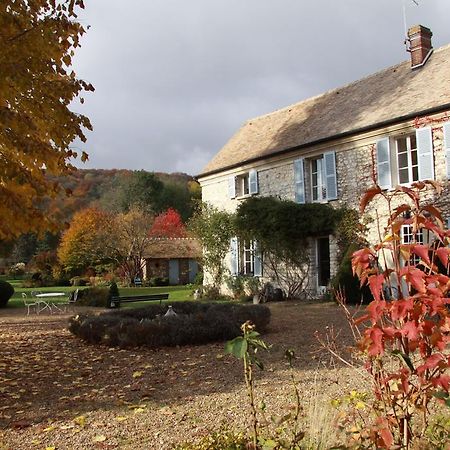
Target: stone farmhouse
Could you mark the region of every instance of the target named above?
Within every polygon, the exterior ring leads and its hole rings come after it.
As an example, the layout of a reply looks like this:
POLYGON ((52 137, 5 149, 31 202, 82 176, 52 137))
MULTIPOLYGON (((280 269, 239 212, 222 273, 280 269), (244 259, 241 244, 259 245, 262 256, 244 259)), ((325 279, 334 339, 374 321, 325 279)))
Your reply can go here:
MULTIPOLYGON (((376 183, 387 191, 398 185, 406 185, 419 180, 432 179, 444 183, 444 194, 438 202, 446 217, 450 217, 449 185, 450 173, 450 45, 434 50, 431 43, 432 32, 427 28, 419 25, 408 30, 410 60, 386 69, 345 86, 262 116, 247 121, 206 166, 198 177, 202 190, 203 201, 233 213, 240 201, 251 195, 273 196, 298 202, 327 202, 336 206, 347 205, 357 209, 363 192, 376 183)), ((337 248, 334 236, 322 236, 312 241, 309 289, 321 293, 337 270, 337 248)), ((231 243, 226 265, 232 274, 263 276, 260 261, 252 243, 239 243, 235 238, 231 243)), ((377 230, 371 225, 367 238, 373 242, 377 239, 377 230)), ((378 214, 383 214, 380 204, 378 214)))

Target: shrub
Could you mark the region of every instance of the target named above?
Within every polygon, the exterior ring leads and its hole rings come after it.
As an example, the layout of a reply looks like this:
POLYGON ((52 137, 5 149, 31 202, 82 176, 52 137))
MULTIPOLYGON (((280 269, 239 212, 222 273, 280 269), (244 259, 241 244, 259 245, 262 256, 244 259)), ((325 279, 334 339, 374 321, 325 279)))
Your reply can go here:
POLYGON ((69 329, 74 334, 91 343, 122 347, 141 346, 155 347, 197 344, 232 339, 240 334, 240 325, 249 320, 253 322, 261 332, 266 329, 270 320, 270 310, 264 305, 246 305, 188 302, 181 302, 172 306, 177 315, 173 317, 164 317, 168 307, 155 304, 142 308, 106 312, 99 315, 80 315, 71 319, 69 329))
POLYGON ((12 285, 6 281, 0 280, 0 307, 5 307, 10 299, 14 293, 14 289, 12 285))
POLYGON ((109 288, 109 296, 110 298, 114 297, 118 297, 120 295, 118 287, 116 282, 114 281, 112 281, 109 288))
POLYGON ((103 307, 107 307, 109 303, 110 291, 108 288, 92 287, 79 291, 77 299, 77 304, 82 306, 103 307))
POLYGON ((84 278, 77 276, 70 279, 70 282, 72 286, 85 286, 88 284, 88 280, 84 278))
POLYGON ((150 279, 149 284, 150 286, 155 287, 164 286, 168 286, 169 284, 169 279, 165 277, 154 277, 150 279))
POLYGON ((347 303, 352 304, 368 303, 372 300, 369 287, 365 284, 361 289, 359 279, 353 272, 351 263, 352 255, 359 248, 355 245, 350 245, 344 254, 340 265, 337 272, 332 281, 332 287, 334 291, 342 290, 347 303))
POLYGON ((245 277, 241 276, 227 276, 225 279, 226 284, 232 293, 234 299, 238 299, 244 296, 245 294, 245 277))

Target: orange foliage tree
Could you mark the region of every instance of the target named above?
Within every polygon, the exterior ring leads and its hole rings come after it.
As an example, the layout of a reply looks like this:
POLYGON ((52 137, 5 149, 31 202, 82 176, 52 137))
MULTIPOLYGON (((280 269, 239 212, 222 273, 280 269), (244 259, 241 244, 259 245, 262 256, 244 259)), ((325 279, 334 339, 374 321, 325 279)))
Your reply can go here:
POLYGON ((89 267, 93 267, 97 265, 111 262, 115 259, 112 254, 110 240, 114 233, 113 220, 113 215, 94 208, 87 208, 76 213, 71 222, 70 226, 62 236, 60 245, 57 252, 59 261, 61 265, 68 274, 79 274, 89 267))
POLYGON ((169 208, 168 210, 162 213, 155 217, 153 224, 150 230, 150 237, 163 237, 176 238, 187 237, 186 228, 183 222, 179 213, 173 208, 169 208))
MULTIPOLYGON (((47 0, 34 1, 22 0, 3 0, 0 4, 0 215, 0 240, 7 240, 29 231, 39 231, 55 229, 57 224, 40 207, 38 200, 55 195, 60 190, 57 184, 47 179, 47 174, 64 175, 73 169, 70 160, 78 156, 69 146, 76 139, 85 141, 84 129, 92 129, 87 117, 71 111, 68 106, 82 91, 92 91, 93 87, 88 83, 77 79, 75 74, 70 68, 74 51, 80 44, 80 38, 86 30, 76 19, 76 9, 84 7, 82 0, 61 1, 47 0)), ((82 161, 88 159, 84 151, 81 156, 82 161)))

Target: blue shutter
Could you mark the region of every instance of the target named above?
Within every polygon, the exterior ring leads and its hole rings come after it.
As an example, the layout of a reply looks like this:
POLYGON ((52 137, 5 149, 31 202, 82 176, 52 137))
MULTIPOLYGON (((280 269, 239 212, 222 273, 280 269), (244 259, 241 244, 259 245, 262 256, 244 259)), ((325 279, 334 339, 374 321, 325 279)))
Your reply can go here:
POLYGON ((236 196, 236 181, 235 176, 230 176, 228 179, 228 187, 229 197, 230 199, 234 199, 236 196))
POLYGON ((238 253, 238 241, 237 237, 233 237, 230 241, 231 264, 231 269, 230 267, 231 275, 234 275, 232 276, 238 275, 239 270, 238 253))
POLYGON ((446 167, 447 179, 450 179, 450 122, 444 124, 443 128, 444 136, 444 146, 446 158, 446 167))
POLYGON ((392 186, 391 176, 390 153, 390 147, 389 138, 383 138, 385 139, 378 140, 376 144, 377 156, 377 164, 378 184, 381 189, 390 189, 392 186))
POLYGON ((258 172, 254 169, 253 169, 249 171, 249 193, 252 194, 258 194, 258 172))
POLYGON ((430 126, 425 128, 421 128, 416 130, 417 149, 418 155, 418 168, 419 180, 434 179, 434 169, 433 152, 432 131, 430 126))
POLYGON ((324 159, 325 177, 327 200, 332 200, 337 199, 337 182, 336 171, 335 152, 332 151, 324 153, 323 157, 324 159))
POLYGON ((258 242, 259 241, 254 241, 254 276, 262 276, 262 256, 260 246, 258 242))
POLYGON ((305 196, 304 173, 304 162, 303 157, 294 161, 294 169, 295 191, 295 201, 298 203, 305 203, 305 196))

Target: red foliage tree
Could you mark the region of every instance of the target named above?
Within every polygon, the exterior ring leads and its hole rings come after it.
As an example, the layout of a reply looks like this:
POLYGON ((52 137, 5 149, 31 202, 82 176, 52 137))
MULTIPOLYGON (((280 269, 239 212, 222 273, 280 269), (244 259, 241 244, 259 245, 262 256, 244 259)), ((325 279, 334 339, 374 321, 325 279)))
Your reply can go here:
POLYGON ((183 222, 179 213, 173 208, 169 208, 168 210, 156 216, 152 226, 149 233, 149 237, 160 237, 179 238, 187 236, 186 228, 183 222))

